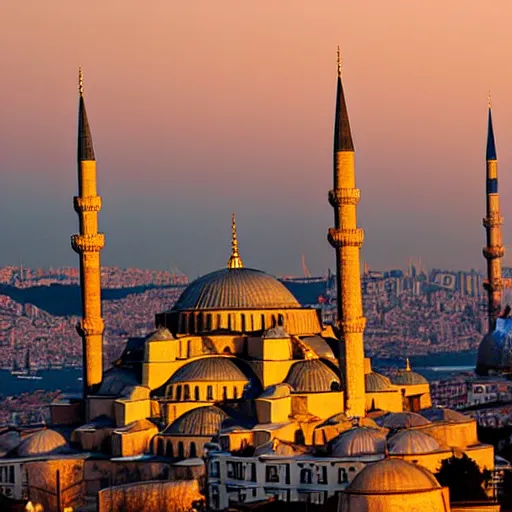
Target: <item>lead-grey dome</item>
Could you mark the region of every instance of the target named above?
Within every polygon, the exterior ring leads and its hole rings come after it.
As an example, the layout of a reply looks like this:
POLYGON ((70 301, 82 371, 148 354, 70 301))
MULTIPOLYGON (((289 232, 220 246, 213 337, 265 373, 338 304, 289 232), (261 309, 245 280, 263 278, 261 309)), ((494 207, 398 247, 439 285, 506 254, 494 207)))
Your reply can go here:
POLYGON ((440 446, 437 440, 431 436, 419 430, 413 430, 407 429, 399 432, 390 438, 388 444, 390 454, 424 454, 433 452, 439 449, 440 446))
POLYGON ((285 381, 288 384, 298 393, 321 392, 327 392, 335 390, 335 388, 340 386, 340 379, 332 369, 318 359, 312 359, 310 360, 302 360, 294 363, 290 369, 285 381))
POLYGON ((171 311, 190 310, 231 309, 273 309, 300 308, 300 304, 286 287, 275 278, 261 271, 247 268, 222 269, 203 276, 194 281, 185 289, 171 311))
POLYGON ((365 389, 367 393, 386 391, 392 389, 392 385, 390 379, 383 375, 375 372, 365 374, 365 389))
POLYGON ((332 455, 336 457, 372 455, 376 454, 384 453, 386 448, 386 435, 388 431, 384 429, 379 429, 364 427, 357 427, 348 430, 342 433, 333 441, 332 448, 332 455))
POLYGON ((226 357, 207 357, 190 362, 183 366, 176 371, 169 380, 168 383, 171 384, 201 381, 214 381, 218 382, 235 381, 248 381, 248 378, 230 358, 226 357))
POLYGON ((220 431, 223 421, 229 417, 223 410, 215 406, 206 406, 190 410, 178 418, 163 432, 164 434, 185 435, 207 436, 211 437, 215 435, 220 431))

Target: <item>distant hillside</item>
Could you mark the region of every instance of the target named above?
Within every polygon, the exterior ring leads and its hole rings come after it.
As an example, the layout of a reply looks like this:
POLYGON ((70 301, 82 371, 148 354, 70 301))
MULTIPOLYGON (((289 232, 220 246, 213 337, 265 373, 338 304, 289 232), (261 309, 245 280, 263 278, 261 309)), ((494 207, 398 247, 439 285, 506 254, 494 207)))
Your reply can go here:
MULTIPOLYGON (((0 294, 8 296, 19 303, 24 304, 31 304, 55 316, 81 316, 81 306, 80 287, 77 285, 67 285, 53 284, 49 286, 39 286, 24 288, 18 288, 10 285, 0 284, 0 294)), ((171 285, 160 286, 152 285, 134 287, 109 289, 102 289, 102 300, 117 300, 122 299, 131 294, 139 294, 151 289, 174 288, 178 288, 183 286, 171 285)))

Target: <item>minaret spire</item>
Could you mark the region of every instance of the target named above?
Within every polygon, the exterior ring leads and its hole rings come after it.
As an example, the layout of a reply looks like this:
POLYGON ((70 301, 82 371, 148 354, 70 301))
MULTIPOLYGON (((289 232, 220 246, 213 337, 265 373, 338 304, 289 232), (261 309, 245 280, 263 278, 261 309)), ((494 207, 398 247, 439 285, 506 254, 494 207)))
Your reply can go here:
POLYGON ((232 252, 227 264, 227 269, 234 269, 243 268, 243 263, 239 255, 237 234, 236 227, 236 218, 234 212, 232 215, 232 252))
POLYGON ((483 249, 483 254, 487 262, 487 280, 485 285, 488 295, 488 327, 489 333, 494 329, 496 319, 499 315, 501 308, 501 295, 503 287, 501 268, 501 261, 505 252, 502 241, 502 229, 503 217, 501 216, 498 189, 498 165, 492 117, 492 107, 490 93, 488 99, 488 127, 486 151, 486 216, 483 220, 483 225, 486 231, 486 245, 483 249))
POLYGON ((83 74, 80 68, 79 73, 79 99, 77 161, 78 167, 78 196, 74 197, 74 208, 79 218, 80 233, 71 237, 72 249, 80 255, 80 280, 82 304, 82 319, 78 324, 77 329, 83 341, 83 347, 84 395, 91 394, 97 390, 102 379, 103 369, 102 343, 104 327, 101 304, 100 267, 100 251, 104 245, 104 235, 98 232, 98 212, 101 208, 101 197, 97 195, 96 170, 96 164, 91 134, 86 114, 83 85, 83 74))
POLYGON ((329 201, 334 210, 335 227, 328 230, 328 240, 336 250, 337 314, 337 324, 341 332, 342 350, 340 354, 340 366, 345 378, 344 406, 346 415, 360 417, 365 415, 364 353, 363 337, 366 321, 363 315, 361 289, 360 266, 360 251, 364 238, 364 231, 357 227, 357 206, 361 192, 356 188, 355 177, 354 149, 341 77, 341 64, 338 51, 337 65, 338 71, 337 83, 333 157, 333 188, 329 193, 329 201))

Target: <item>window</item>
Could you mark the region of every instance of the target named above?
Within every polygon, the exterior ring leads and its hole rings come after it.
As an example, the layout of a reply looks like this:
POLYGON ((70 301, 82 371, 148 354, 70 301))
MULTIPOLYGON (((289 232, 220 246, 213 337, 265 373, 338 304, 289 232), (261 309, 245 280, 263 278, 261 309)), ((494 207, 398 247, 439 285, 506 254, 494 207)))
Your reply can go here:
POLYGON ((227 389, 229 389, 225 386, 223 386, 223 400, 227 400, 228 396, 227 395, 227 389))
POLYGON ((184 387, 184 400, 190 400, 190 386, 187 384, 185 384, 184 387))
POLYGON ((184 446, 183 442, 180 441, 178 444, 178 457, 181 459, 185 458, 184 446))
POLYGON ((235 474, 234 467, 234 463, 232 462, 227 462, 227 478, 234 478, 235 474))
POLYGON ((303 484, 311 484, 312 482, 312 473, 310 469, 303 468, 300 472, 300 483, 303 484))
POLYGON ((164 440, 161 438, 159 438, 157 442, 157 455, 159 455, 163 456, 165 452, 164 447, 164 440))
POLYGON ((318 484, 327 484, 327 469, 325 466, 322 466, 318 467, 318 484))
POLYGON ((208 385, 207 388, 207 400, 213 400, 213 387, 210 385, 208 385))
POLYGON ((200 391, 198 386, 195 386, 194 393, 194 397, 196 401, 199 401, 200 399, 200 391))
POLYGON ((236 399, 238 398, 238 391, 236 386, 234 386, 233 389, 233 398, 236 399))
POLYGON ((344 467, 340 467, 338 470, 338 483, 341 484, 347 484, 348 482, 348 478, 347 473, 344 467))
POLYGON ((219 461, 215 461, 211 463, 210 470, 210 476, 213 477, 219 477, 220 467, 219 461))
POLYGON ((243 334, 246 330, 246 319, 245 314, 242 314, 241 317, 241 330, 243 334))
POLYGON ((173 387, 172 385, 168 385, 166 391, 166 398, 171 399, 172 401, 173 397, 173 387))
POLYGON ((198 457, 197 456, 196 446, 195 442, 192 442, 190 445, 190 450, 189 457, 192 458, 198 457))
POLYGON ((266 482, 275 483, 279 483, 279 477, 278 470, 277 466, 273 465, 270 465, 266 467, 266 482))
POLYGON ((171 458, 173 458, 174 454, 173 453, 173 446, 171 441, 169 441, 167 442, 166 451, 166 457, 171 458))
POLYGON ((182 390, 182 386, 180 385, 177 386, 176 395, 176 401, 180 401, 181 400, 182 390))

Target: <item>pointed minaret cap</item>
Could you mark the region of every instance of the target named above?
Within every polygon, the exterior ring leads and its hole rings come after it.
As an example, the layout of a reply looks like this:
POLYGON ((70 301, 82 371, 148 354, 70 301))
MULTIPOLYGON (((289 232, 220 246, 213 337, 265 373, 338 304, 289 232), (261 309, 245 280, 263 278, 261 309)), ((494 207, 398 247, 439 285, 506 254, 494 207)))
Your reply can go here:
POLYGON ((94 161, 95 157, 90 129, 87 118, 84 98, 83 75, 82 69, 80 66, 79 71, 78 88, 79 86, 79 108, 78 131, 77 156, 78 161, 94 161))
POLYGON ((488 98, 488 132, 487 137, 486 160, 488 161, 493 160, 497 160, 497 155, 493 128, 492 115, 492 109, 491 96, 489 91, 488 98))
POLYGON ((341 77, 342 73, 342 69, 339 46, 337 49, 337 82, 336 105, 334 136, 334 153, 345 151, 350 152, 354 151, 354 147, 351 133, 350 126, 343 88, 341 77))
POLYGON ((243 268, 243 263, 239 255, 237 234, 236 227, 236 220, 234 212, 232 215, 232 252, 229 260, 227 264, 227 269, 236 269, 243 268))
POLYGON ((407 371, 411 371, 411 368, 409 359, 407 356, 406 361, 406 366, 405 370, 407 371))

